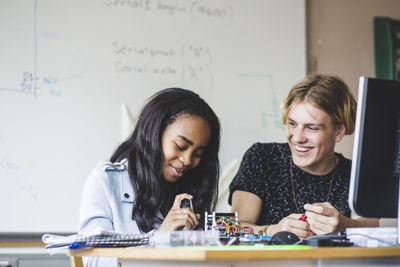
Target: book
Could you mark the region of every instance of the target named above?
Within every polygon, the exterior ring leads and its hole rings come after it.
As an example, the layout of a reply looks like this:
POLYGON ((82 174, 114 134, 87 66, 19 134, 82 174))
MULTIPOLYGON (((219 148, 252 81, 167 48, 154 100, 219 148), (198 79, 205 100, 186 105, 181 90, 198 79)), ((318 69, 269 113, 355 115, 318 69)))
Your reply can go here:
POLYGON ((42 237, 42 241, 46 244, 45 248, 50 249, 61 248, 65 248, 76 249, 88 247, 124 247, 133 246, 144 245, 148 244, 151 236, 152 236, 152 232, 145 234, 131 234, 121 233, 110 231, 100 230, 90 234, 76 234, 64 236, 60 235, 48 234, 44 234, 42 237))

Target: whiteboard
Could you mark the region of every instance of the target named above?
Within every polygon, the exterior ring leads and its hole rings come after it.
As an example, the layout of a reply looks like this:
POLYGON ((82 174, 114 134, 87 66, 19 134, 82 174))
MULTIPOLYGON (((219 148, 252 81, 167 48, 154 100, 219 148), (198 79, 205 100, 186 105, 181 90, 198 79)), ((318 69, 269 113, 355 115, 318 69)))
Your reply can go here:
POLYGON ((210 105, 220 118, 222 126, 222 144, 220 155, 222 170, 234 160, 239 159, 251 144, 258 141, 284 141, 283 131, 279 123, 279 104, 292 86, 305 76, 305 1, 291 0, 219 0, 2 0, 0 6, 0 201, 1 209, 0 232, 39 232, 76 231, 78 227, 78 212, 83 182, 99 160, 108 159, 122 138, 124 119, 120 114, 123 102, 135 117, 146 99, 159 90, 170 87, 180 87, 190 89, 200 94, 210 105))

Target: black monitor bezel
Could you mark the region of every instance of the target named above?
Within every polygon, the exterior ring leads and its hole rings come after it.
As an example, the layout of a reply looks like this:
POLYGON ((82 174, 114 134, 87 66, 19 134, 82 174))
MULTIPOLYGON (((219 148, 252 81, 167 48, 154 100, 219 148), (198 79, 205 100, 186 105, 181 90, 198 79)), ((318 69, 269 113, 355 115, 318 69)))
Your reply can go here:
POLYGON ((396 137, 399 125, 400 103, 400 81, 393 81, 362 77, 361 76, 358 94, 358 102, 356 124, 354 139, 352 169, 349 196, 349 204, 352 211, 356 214, 364 217, 385 218, 397 218, 398 214, 399 190, 399 177, 394 174, 396 137), (390 151, 391 145, 393 148, 391 153, 390 151))

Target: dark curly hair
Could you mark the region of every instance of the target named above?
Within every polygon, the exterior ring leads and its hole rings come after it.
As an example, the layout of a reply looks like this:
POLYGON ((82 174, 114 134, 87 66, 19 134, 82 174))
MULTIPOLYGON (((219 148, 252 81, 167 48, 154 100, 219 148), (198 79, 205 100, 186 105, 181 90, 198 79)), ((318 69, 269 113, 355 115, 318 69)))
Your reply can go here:
POLYGON ((179 88, 169 88, 160 91, 151 97, 141 111, 134 131, 115 151, 109 160, 113 162, 128 158, 128 170, 135 194, 135 199, 133 205, 132 219, 136 221, 139 228, 142 232, 147 232, 155 228, 162 223, 163 219, 160 214, 165 217, 170 209, 177 194, 186 193, 194 196, 193 206, 196 213, 204 214, 205 211, 210 211, 214 209, 218 194, 219 164, 218 154, 220 145, 220 124, 219 119, 207 103, 194 92, 179 88), (181 115, 191 115, 200 117, 208 123, 211 129, 211 134, 208 146, 202 155, 199 165, 189 171, 176 183, 171 183, 165 180, 162 173, 163 155, 161 139, 166 127, 174 122, 181 115))

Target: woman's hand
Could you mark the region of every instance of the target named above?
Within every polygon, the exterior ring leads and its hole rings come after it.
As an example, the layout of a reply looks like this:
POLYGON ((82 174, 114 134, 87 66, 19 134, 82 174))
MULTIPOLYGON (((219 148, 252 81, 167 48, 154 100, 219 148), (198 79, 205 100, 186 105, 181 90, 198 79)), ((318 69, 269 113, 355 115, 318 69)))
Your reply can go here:
POLYGON ((278 232, 285 231, 291 232, 298 236, 301 240, 302 239, 306 238, 315 234, 311 231, 310 226, 307 222, 299 220, 301 216, 301 214, 290 214, 290 215, 282 219, 279 223, 274 225, 270 225, 267 230, 267 234, 272 235, 278 232))
POLYGON ((350 219, 344 216, 334 207, 328 202, 323 203, 307 204, 304 205, 305 213, 306 217, 311 229, 314 233, 318 235, 330 233, 335 232, 344 232, 347 224, 350 219))
POLYGON ((180 208, 181 202, 184 199, 192 199, 191 195, 185 193, 176 196, 172 207, 165 218, 158 230, 163 231, 170 231, 183 229, 185 227, 190 230, 195 228, 198 224, 198 220, 200 219, 200 215, 195 213, 191 209, 187 208, 180 208))

